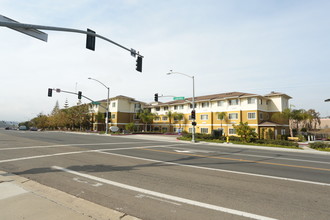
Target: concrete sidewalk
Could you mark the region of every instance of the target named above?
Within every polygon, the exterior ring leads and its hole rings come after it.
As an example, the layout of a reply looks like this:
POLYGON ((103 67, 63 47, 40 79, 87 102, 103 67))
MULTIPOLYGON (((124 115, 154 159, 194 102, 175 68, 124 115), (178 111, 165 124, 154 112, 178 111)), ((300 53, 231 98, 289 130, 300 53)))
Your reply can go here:
POLYGON ((93 203, 60 191, 40 184, 25 178, 4 172, 0 170, 0 220, 7 220, 19 219, 30 220, 62 220, 66 219, 75 220, 137 220, 139 219, 125 214, 93 203))

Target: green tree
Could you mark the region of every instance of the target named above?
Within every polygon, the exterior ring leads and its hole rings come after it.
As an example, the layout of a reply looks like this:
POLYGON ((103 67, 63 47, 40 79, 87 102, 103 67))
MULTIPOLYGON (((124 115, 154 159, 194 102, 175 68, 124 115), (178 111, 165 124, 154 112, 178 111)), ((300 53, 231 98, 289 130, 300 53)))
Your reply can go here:
POLYGON ((227 120, 227 113, 225 112, 217 112, 216 114, 218 118, 221 122, 221 130, 223 130, 222 125, 223 120, 227 120))
POLYGON ((181 130, 181 122, 184 118, 184 114, 182 113, 174 113, 174 114, 173 118, 178 121, 179 121, 179 127, 181 130))
POLYGON ((247 122, 244 123, 242 122, 241 121, 239 125, 233 125, 234 129, 235 128, 237 135, 239 135, 241 140, 244 142, 250 142, 252 138, 258 137, 257 136, 257 135, 253 128, 249 127, 247 122))
POLYGON ((172 117, 173 119, 176 114, 176 113, 171 112, 173 111, 168 111, 168 113, 167 111, 165 115, 168 117, 169 123, 169 132, 171 132, 172 121, 172 117))
POLYGON ((152 123, 153 119, 157 116, 155 115, 157 114, 151 113, 149 109, 144 109, 136 114, 138 115, 138 116, 142 122, 143 123, 145 124, 145 131, 147 131, 148 125, 148 124, 152 123))

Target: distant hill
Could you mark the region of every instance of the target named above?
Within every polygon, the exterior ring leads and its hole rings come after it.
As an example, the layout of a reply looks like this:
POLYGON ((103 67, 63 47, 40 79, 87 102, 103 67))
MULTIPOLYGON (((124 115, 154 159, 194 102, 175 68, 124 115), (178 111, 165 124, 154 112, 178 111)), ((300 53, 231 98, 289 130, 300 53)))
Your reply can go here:
POLYGON ((18 122, 10 121, 0 121, 0 128, 11 127, 17 127, 18 126, 18 122))

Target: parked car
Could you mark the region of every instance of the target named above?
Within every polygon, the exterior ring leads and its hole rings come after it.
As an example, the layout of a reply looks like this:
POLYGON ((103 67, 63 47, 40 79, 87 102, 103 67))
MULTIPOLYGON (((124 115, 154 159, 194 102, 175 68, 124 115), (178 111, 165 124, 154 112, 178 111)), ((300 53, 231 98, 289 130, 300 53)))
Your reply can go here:
POLYGON ((34 127, 32 127, 31 126, 30 131, 38 131, 38 128, 34 127))
POLYGON ((19 126, 18 130, 27 130, 27 127, 25 126, 19 126))

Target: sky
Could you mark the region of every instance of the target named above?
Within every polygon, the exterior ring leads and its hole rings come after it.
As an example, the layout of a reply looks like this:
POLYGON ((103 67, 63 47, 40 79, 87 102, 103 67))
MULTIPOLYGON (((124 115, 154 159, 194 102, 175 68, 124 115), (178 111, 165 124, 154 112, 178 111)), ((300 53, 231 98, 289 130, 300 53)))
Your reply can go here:
MULTIPOLYGON (((73 92, 82 91, 82 94, 94 100, 106 99, 108 90, 100 84, 87 78, 95 78, 110 88, 110 97, 125 95, 147 103, 152 102, 155 94, 192 97, 192 79, 178 74, 166 75, 171 70, 195 77, 195 92, 197 96, 237 91, 262 95, 268 94, 272 91, 284 93, 292 97, 290 103, 297 109, 316 109, 323 117, 330 116, 330 103, 323 100, 330 98, 330 1, 324 0, 173 0, 162 1, 148 0, 55 0, 0 0, 0 14, 22 23, 84 30, 88 28, 105 37, 126 47, 136 49, 143 57, 143 73, 136 72, 136 58, 132 57, 130 52, 97 37, 95 51, 85 49, 86 35, 74 33, 44 30, 48 35, 48 42, 41 41, 5 27, 0 27, 0 120, 17 121, 28 121, 40 113, 50 114, 57 101, 62 109, 67 99, 70 107, 76 105, 78 100, 76 95, 54 92, 52 97, 47 96, 47 88, 57 88, 73 92)), ((172 98, 159 98, 164 102, 172 98)), ((87 99, 82 99, 82 103, 89 103, 87 99)))

